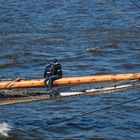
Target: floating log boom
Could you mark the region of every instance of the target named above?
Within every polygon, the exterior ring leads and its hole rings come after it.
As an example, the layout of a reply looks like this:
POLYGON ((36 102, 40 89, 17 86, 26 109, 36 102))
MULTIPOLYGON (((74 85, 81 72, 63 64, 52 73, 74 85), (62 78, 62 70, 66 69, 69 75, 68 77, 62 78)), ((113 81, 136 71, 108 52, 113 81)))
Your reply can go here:
MULTIPOLYGON (((129 80, 140 79, 140 71, 139 73, 135 73, 119 74, 103 75, 86 76, 72 77, 65 77, 54 81, 54 85, 62 85, 77 84, 88 83, 99 82, 112 81, 129 80)), ((22 80, 17 80, 1 81, 0 84, 0 89, 4 89, 21 88, 28 88, 43 87, 44 85, 44 79, 20 79, 22 80)))

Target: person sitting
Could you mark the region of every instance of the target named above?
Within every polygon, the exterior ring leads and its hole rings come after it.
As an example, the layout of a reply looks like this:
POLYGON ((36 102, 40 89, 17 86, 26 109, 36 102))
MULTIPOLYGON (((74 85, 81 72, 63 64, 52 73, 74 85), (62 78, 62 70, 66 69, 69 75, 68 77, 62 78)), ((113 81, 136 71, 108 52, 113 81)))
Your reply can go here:
POLYGON ((45 87, 49 86, 47 87, 50 87, 49 82, 48 83, 48 84, 47 86, 47 81, 50 81, 49 80, 50 78, 53 74, 53 66, 51 64, 47 64, 45 68, 44 75, 44 79, 45 77, 44 83, 45 87))
POLYGON ((44 73, 44 78, 47 72, 46 71, 47 71, 50 69, 51 71, 49 75, 47 77, 44 82, 44 85, 46 85, 47 80, 48 82, 48 88, 51 89, 54 85, 53 86, 53 81, 58 79, 61 78, 62 78, 62 69, 61 65, 56 58, 55 60, 54 58, 53 65, 52 63, 51 68, 48 69, 48 70, 46 69, 44 73))

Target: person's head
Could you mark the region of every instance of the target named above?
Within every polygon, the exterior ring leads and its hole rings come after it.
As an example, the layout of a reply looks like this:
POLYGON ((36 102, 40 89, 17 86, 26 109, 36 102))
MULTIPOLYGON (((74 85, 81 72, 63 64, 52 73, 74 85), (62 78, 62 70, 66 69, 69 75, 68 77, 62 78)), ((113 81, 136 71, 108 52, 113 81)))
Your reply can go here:
POLYGON ((59 61, 56 59, 55 58, 53 62, 56 63, 59 61))

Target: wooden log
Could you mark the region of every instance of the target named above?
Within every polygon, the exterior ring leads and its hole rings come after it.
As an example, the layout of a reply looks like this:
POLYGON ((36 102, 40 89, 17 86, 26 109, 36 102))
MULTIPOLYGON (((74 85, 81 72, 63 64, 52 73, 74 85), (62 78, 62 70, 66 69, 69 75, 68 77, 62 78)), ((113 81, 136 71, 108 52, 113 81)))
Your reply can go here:
MULTIPOLYGON (((54 81, 54 85, 62 85, 77 84, 86 83, 99 82, 112 81, 127 80, 140 79, 140 72, 138 73, 133 73, 119 74, 103 75, 86 76, 72 77, 65 77, 54 81)), ((44 79, 20 79, 22 80, 17 79, 19 80, 7 81, 1 81, 0 84, 0 89, 4 89, 21 88, 28 88, 43 87, 44 85, 44 79)))

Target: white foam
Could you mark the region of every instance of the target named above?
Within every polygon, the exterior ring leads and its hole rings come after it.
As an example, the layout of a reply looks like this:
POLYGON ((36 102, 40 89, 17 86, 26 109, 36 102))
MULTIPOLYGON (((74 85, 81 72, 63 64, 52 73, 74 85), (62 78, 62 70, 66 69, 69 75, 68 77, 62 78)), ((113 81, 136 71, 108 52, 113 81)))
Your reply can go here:
POLYGON ((0 123, 0 135, 7 136, 8 138, 8 133, 11 129, 9 125, 5 122, 1 122, 3 123, 0 123))

